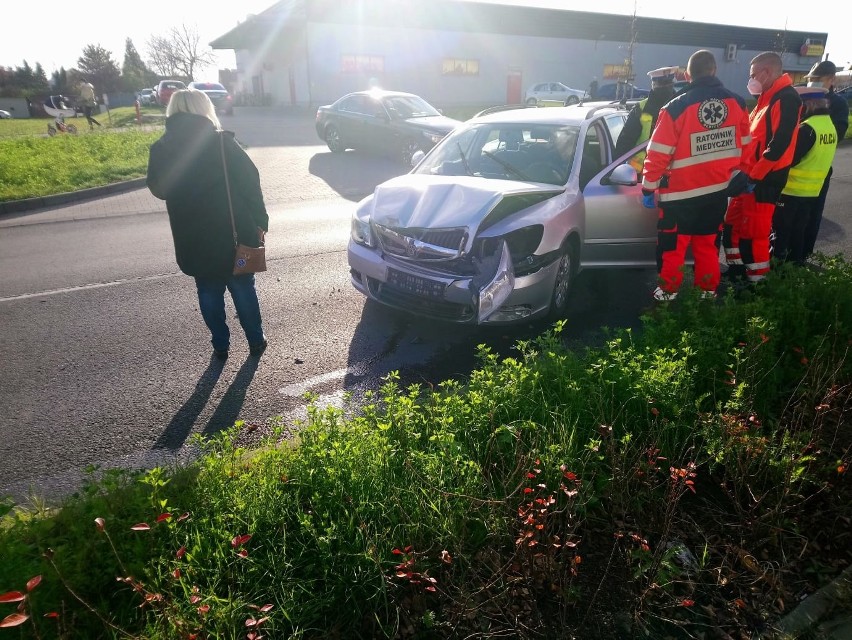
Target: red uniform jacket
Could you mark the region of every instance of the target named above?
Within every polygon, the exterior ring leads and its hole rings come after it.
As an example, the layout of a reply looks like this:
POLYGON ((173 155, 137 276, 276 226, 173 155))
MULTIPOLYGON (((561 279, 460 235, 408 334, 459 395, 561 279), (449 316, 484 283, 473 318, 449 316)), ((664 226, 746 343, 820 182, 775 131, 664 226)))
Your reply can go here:
POLYGON ((715 76, 698 78, 681 93, 661 109, 657 124, 651 136, 643 169, 643 189, 656 190, 662 185, 659 198, 660 202, 674 202, 722 193, 726 190, 733 171, 741 165, 743 148, 750 141, 748 116, 744 100, 724 87, 715 76))
POLYGON ((773 185, 782 190, 785 185, 795 150, 801 106, 802 102, 789 77, 785 73, 767 90, 760 95, 756 106, 749 116, 750 123, 751 141, 743 152, 743 169, 752 180, 773 185))

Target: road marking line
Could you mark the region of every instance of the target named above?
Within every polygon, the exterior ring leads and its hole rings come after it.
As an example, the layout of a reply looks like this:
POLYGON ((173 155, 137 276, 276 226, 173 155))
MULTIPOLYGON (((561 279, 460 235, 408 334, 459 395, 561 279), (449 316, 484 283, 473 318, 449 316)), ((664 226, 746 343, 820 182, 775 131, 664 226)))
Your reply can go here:
POLYGON ((45 291, 36 293, 28 293, 5 297, 0 297, 0 303, 5 302, 49 296, 72 292, 103 288, 108 287, 131 283, 149 281, 174 277, 182 274, 179 272, 161 274, 125 279, 102 283, 96 283, 45 291))
POLYGON ((278 393, 293 397, 300 397, 306 393, 311 387, 331 381, 340 380, 344 378, 347 374, 352 373, 352 368, 344 368, 329 372, 312 378, 280 388, 278 393))

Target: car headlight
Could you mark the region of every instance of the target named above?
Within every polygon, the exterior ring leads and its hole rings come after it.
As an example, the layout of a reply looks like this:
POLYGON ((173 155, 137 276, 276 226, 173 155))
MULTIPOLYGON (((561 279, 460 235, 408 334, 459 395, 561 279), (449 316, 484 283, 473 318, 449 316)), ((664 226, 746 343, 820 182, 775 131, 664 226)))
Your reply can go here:
POLYGON ((356 215, 352 217, 351 230, 351 239, 358 244, 369 247, 373 247, 371 228, 368 220, 363 220, 356 215))
POLYGON ((495 274, 491 281, 480 290, 479 299, 478 321, 483 322, 500 308, 513 291, 515 280, 510 252, 505 240, 502 244, 501 256, 499 264, 495 274))

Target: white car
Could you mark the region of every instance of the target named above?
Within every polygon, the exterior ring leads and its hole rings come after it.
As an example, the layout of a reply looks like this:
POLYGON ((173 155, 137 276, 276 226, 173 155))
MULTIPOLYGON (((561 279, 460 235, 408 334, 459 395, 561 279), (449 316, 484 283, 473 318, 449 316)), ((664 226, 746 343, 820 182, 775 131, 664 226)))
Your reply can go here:
POLYGON ((583 90, 571 88, 559 82, 547 82, 534 85, 526 92, 525 101, 527 105, 535 105, 540 104, 545 101, 557 103, 568 106, 577 103, 587 97, 587 93, 583 90))
POLYGON ((12 117, 11 113, 7 111, 3 110, 0 110, 0 119, 11 119, 12 117))
POLYGON ((137 95, 140 105, 151 105, 155 103, 155 93, 153 88, 145 88, 140 91, 137 95))
POLYGON ((654 268, 658 210, 644 208, 636 171, 626 162, 644 143, 617 158, 614 147, 629 110, 615 103, 538 109, 520 108, 476 116, 457 128, 425 156, 410 173, 378 185, 373 194, 361 201, 353 215, 348 257, 352 286, 373 301, 426 318, 453 323, 504 324, 542 317, 561 318, 568 312, 570 287, 580 269, 607 269, 654 268))

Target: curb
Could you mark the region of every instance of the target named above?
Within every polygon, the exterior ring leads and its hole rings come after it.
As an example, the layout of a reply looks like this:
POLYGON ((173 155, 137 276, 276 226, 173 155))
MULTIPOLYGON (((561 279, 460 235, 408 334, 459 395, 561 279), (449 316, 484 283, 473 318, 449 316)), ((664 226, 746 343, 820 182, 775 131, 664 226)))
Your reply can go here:
POLYGON ((818 637, 827 640, 847 638, 852 631, 852 618, 848 620, 852 606, 852 566, 845 569, 839 576, 803 601, 790 613, 779 622, 776 628, 780 638, 785 640, 803 637, 818 637), (837 626, 840 635, 824 635, 822 626, 831 627, 837 626), (831 623, 833 617, 837 618, 837 625, 831 623), (815 631, 819 631, 821 635, 811 636, 815 631))
POLYGON ((94 187, 77 191, 14 201, 0 202, 0 216, 54 206, 124 192, 145 186, 146 178, 142 177, 98 187, 94 187))

